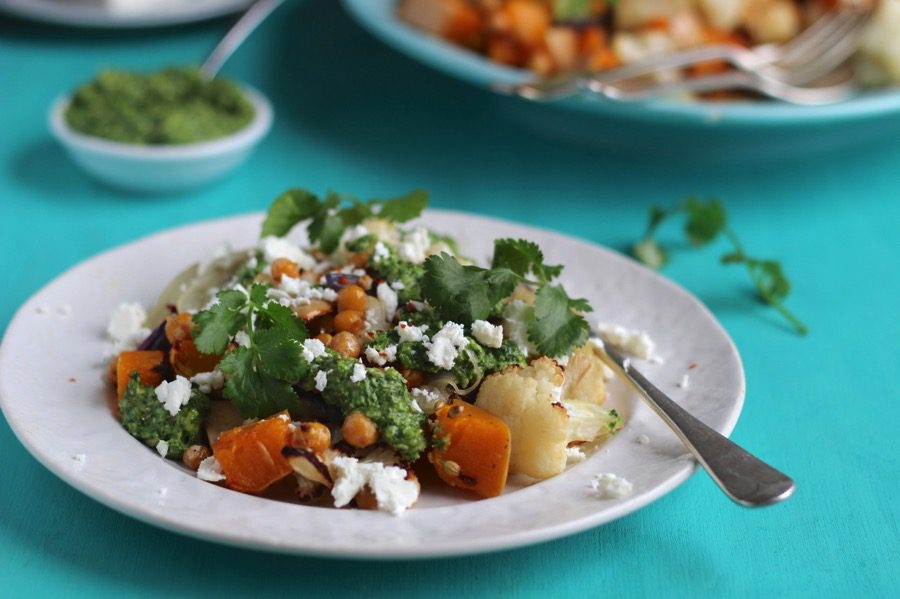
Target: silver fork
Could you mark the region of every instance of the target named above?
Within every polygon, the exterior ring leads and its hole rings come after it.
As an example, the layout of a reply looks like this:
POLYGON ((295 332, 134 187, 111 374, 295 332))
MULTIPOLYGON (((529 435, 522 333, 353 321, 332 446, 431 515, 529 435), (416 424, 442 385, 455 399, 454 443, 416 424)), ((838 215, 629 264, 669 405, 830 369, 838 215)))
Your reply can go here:
POLYGON ((630 362, 607 344, 602 348, 592 344, 594 350, 600 358, 627 382, 637 389, 650 406, 677 435, 718 486, 734 501, 746 507, 758 507, 770 505, 784 500, 791 496, 796 486, 792 479, 760 460, 701 422, 679 406, 651 383, 639 372, 630 366, 630 362))
MULTIPOLYGON (((494 84, 493 89, 498 92, 538 101, 546 101, 564 98, 587 91, 607 90, 610 85, 662 71, 687 67, 709 61, 722 60, 741 72, 761 75, 763 79, 752 77, 730 77, 733 73, 706 77, 691 86, 680 84, 679 91, 704 91, 736 87, 754 90, 779 99, 786 99, 778 82, 794 86, 804 85, 829 73, 842 64, 857 48, 871 11, 852 8, 829 11, 787 44, 780 45, 768 44, 749 49, 728 45, 713 45, 655 56, 615 69, 600 72, 568 74, 544 80, 515 84, 494 84), (726 86, 715 87, 718 82, 726 86)), ((814 103, 826 103, 846 98, 848 90, 844 85, 837 89, 814 94, 814 103)), ((644 83, 645 93, 642 97, 671 93, 670 84, 644 83)), ((612 98, 616 94, 602 94, 612 98)))

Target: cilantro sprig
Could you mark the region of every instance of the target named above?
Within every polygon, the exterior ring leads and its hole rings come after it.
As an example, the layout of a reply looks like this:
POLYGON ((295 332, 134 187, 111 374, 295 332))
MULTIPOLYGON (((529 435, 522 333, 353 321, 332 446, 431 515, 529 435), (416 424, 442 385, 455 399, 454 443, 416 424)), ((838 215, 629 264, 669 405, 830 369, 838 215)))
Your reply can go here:
POLYGON ((317 245, 324 252, 330 254, 336 250, 344 231, 348 228, 359 224, 369 218, 378 217, 397 223, 406 222, 420 215, 428 203, 428 193, 422 190, 415 190, 403 196, 389 199, 375 199, 364 202, 355 198, 330 192, 323 199, 305 189, 293 188, 281 194, 273 203, 262 226, 261 236, 284 236, 298 223, 309 220, 307 231, 310 242, 317 245))
POLYGON ((446 254, 431 256, 425 262, 425 272, 421 285, 424 297, 444 319, 468 325, 477 320, 484 320, 497 313, 501 302, 512 294, 518 285, 526 285, 535 291, 534 309, 527 312, 526 321, 528 338, 542 354, 553 356, 565 355, 572 347, 583 344, 589 336, 590 326, 579 312, 588 312, 592 309, 585 299, 571 299, 561 285, 552 285, 551 281, 560 275, 563 266, 544 264, 544 257, 539 247, 532 242, 519 239, 500 239, 495 241, 494 253, 490 270, 461 264, 453 257, 446 254))
POLYGON ((248 293, 240 289, 230 289, 219 292, 215 305, 194 315, 193 321, 196 325, 194 340, 199 351, 209 354, 223 354, 233 337, 241 330, 246 330, 248 345, 235 348, 227 353, 219 364, 219 368, 227 377, 224 394, 227 399, 231 400, 244 418, 265 417, 285 409, 291 410, 299 407, 298 397, 291 384, 304 376, 308 365, 302 357, 300 345, 308 336, 304 323, 288 308, 268 299, 266 285, 252 285, 248 293))
POLYGON ((733 230, 728 226, 727 215, 724 207, 720 201, 713 199, 703 201, 697 198, 687 198, 667 208, 651 207, 648 225, 644 236, 632 248, 633 255, 644 264, 655 269, 661 269, 670 259, 670 253, 658 243, 654 235, 664 221, 678 214, 685 215, 684 232, 690 244, 696 247, 705 246, 722 235, 732 246, 733 250, 722 255, 719 261, 726 265, 744 265, 761 301, 773 307, 799 334, 804 335, 808 332, 806 325, 784 306, 784 300, 790 295, 791 285, 779 261, 754 257, 748 253, 733 230))

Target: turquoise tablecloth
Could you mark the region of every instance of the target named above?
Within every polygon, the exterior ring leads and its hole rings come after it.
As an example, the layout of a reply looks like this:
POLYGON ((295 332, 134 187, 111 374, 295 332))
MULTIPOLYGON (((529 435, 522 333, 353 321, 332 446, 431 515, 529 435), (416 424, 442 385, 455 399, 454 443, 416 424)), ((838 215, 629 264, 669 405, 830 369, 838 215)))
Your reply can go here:
POLYGON ((100 66, 150 67, 200 58, 228 24, 222 21, 174 29, 116 33, 67 30, 0 18, 0 265, 5 283, 0 300, 0 327, 5 328, 18 305, 49 280, 85 257, 161 228, 211 217, 263 209, 280 190, 293 184, 381 197, 418 186, 432 190, 434 205, 490 214, 546 227, 622 249, 642 231, 648 206, 695 193, 725 198, 735 228, 752 251, 782 258, 795 286, 789 305, 811 325, 809 337, 793 335, 772 312, 756 303, 742 271, 717 265, 715 250, 681 254, 666 273, 700 296, 724 324, 742 352, 749 394, 733 438, 796 477, 799 491, 788 503, 755 512, 735 507, 701 474, 648 508, 601 528, 534 547, 483 556, 427 562, 372 563, 279 556, 220 546, 165 532, 114 512, 70 489, 32 459, 4 423, 0 424, 0 591, 3 596, 218 594, 301 596, 457 596, 508 594, 526 596, 682 595, 895 596, 900 592, 900 524, 898 520, 900 392, 898 302, 900 295, 900 142, 893 140, 832 155, 753 166, 676 165, 601 154, 540 139, 499 117, 489 95, 430 71, 384 47, 354 25, 333 2, 288 5, 229 64, 226 72, 267 92, 277 111, 277 127, 249 164, 229 180, 195 193, 161 199, 130 197, 91 182, 72 166, 46 133, 45 112, 55 95, 90 77, 100 66))

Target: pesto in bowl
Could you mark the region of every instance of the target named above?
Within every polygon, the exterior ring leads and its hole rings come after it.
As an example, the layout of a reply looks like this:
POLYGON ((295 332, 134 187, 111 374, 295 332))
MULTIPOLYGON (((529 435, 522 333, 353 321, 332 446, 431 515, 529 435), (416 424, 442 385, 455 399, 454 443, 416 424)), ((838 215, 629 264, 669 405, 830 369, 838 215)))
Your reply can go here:
POLYGON ((233 134, 249 125, 255 117, 255 108, 236 83, 225 79, 208 79, 196 68, 170 67, 156 72, 146 73, 114 69, 103 69, 96 78, 75 90, 64 116, 69 127, 83 134, 124 143, 147 145, 182 145, 212 140, 233 134))

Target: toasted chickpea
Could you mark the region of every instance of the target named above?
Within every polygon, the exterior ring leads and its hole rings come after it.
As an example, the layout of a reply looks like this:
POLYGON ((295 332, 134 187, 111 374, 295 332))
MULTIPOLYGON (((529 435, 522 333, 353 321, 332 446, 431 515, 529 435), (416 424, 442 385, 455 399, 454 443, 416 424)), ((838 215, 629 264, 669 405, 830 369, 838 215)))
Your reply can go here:
POLYGON ((210 451, 208 447, 203 445, 192 445, 185 449, 182 459, 183 463, 189 468, 194 471, 198 470, 199 466, 202 461, 210 456, 210 451))
POLYGON ((336 331, 347 331, 356 334, 360 334, 365 327, 365 322, 364 313, 360 311, 350 310, 339 311, 334 320, 334 327, 336 331))
POLYGON ((309 422, 303 422, 295 426, 293 431, 292 442, 293 447, 300 449, 306 449, 320 454, 331 446, 331 434, 329 428, 323 424, 315 421, 309 422))
POLYGON ((354 334, 347 331, 343 331, 338 333, 333 337, 327 346, 346 357, 354 359, 358 357, 362 350, 361 342, 354 334))
POLYGON ((325 346, 329 346, 333 338, 332 334, 326 333, 321 333, 313 337, 322 342, 325 346))
POLYGON ((334 315, 330 314, 325 314, 312 319, 308 324, 308 329, 313 336, 323 333, 331 334, 334 329, 334 315))
POLYGON ((359 285, 353 284, 341 289, 338 294, 338 312, 349 311, 358 311, 363 312, 367 309, 368 300, 365 291, 359 285))
POLYGON ((374 283, 373 279, 370 275, 366 274, 366 275, 361 276, 358 280, 357 284, 365 290, 367 291, 371 289, 374 283))
POLYGON ((169 342, 174 345, 182 341, 191 339, 193 326, 191 314, 186 312, 171 315, 166 318, 165 331, 165 335, 169 342))
POLYGON ((398 370, 401 375, 406 380, 407 388, 410 389, 422 386, 425 382, 426 378, 424 373, 422 371, 399 367, 398 370))
POLYGON ((341 429, 344 440, 353 447, 360 448, 365 448, 377 442, 379 438, 379 432, 377 427, 373 421, 367 416, 360 412, 353 412, 345 418, 341 429))
POLYGON ((297 263, 285 258, 278 258, 271 263, 271 271, 273 279, 277 283, 281 282, 282 277, 286 276, 290 278, 300 278, 300 272, 297 263))

